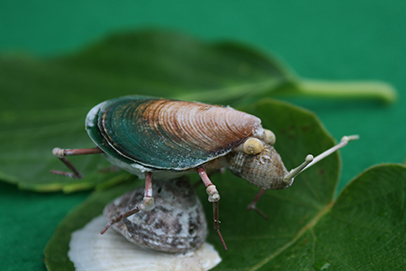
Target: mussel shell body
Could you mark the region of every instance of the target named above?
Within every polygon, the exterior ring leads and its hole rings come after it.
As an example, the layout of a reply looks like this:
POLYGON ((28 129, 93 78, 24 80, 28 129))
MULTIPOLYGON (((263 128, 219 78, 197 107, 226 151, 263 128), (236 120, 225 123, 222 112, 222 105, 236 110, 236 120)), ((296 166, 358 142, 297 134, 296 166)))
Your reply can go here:
POLYGON ((225 155, 231 151, 242 142, 262 128, 260 119, 252 115, 229 108, 204 104, 139 96, 127 96, 103 102, 95 107, 89 112, 86 121, 86 129, 95 144, 111 157, 110 161, 124 168, 132 173, 139 175, 123 164, 146 171, 161 170, 184 171, 198 166, 225 155))
MULTIPOLYGON (((154 181, 153 188, 153 196, 155 201, 155 205, 153 209, 149 211, 139 212, 120 221, 112 225, 113 229, 120 233, 131 242, 141 247, 171 253, 183 253, 197 249, 205 242, 208 233, 206 220, 202 205, 191 186, 187 177, 165 181, 154 181)), ((144 193, 144 187, 129 192, 122 196, 116 199, 106 206, 103 213, 106 218, 110 220, 132 209, 143 201, 144 193)))

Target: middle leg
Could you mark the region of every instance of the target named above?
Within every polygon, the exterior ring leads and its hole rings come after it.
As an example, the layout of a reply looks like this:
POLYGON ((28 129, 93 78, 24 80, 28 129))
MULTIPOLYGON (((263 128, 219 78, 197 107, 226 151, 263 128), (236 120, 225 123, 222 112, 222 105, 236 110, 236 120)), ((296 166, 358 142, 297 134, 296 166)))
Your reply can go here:
POLYGON ((226 251, 228 249, 227 248, 224 240, 222 236, 220 231, 219 210, 219 204, 220 196, 215 186, 210 180, 204 168, 200 167, 196 169, 200 176, 204 185, 205 185, 208 196, 209 196, 208 201, 213 203, 213 212, 214 228, 217 232, 224 247, 226 251))
POLYGON ((154 206, 154 199, 152 196, 152 173, 148 171, 145 175, 145 191, 144 195, 143 202, 139 204, 133 209, 127 212, 122 214, 115 218, 111 220, 101 232, 101 234, 103 234, 107 231, 110 226, 120 221, 125 218, 130 216, 141 211, 147 211, 151 210, 154 206))

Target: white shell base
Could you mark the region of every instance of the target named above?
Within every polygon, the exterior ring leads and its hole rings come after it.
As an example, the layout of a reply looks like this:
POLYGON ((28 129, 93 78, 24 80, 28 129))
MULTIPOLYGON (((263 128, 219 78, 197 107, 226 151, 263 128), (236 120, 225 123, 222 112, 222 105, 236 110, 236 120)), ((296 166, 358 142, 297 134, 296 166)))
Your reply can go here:
POLYGON ((90 271, 117 270, 123 271, 128 270, 146 270, 150 271, 159 270, 209 270, 222 261, 214 247, 206 242, 203 246, 196 251, 183 254, 171 254, 143 249, 129 242, 121 235, 112 230, 108 230, 104 235, 100 235, 100 229, 103 229, 107 222, 103 215, 95 218, 83 228, 72 233, 68 255, 70 259, 74 264, 76 270, 90 271))

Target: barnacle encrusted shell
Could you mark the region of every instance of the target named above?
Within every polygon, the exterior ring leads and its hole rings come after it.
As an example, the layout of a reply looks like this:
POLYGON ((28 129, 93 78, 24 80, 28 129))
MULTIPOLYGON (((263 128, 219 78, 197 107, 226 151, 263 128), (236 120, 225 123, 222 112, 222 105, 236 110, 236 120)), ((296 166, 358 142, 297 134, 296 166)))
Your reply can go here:
MULTIPOLYGON (((208 233, 207 228, 207 223, 201 203, 190 184, 187 177, 165 181, 154 181, 153 186, 153 196, 155 200, 155 205, 152 210, 138 213, 123 219, 119 222, 112 225, 113 229, 122 234, 125 238, 141 247, 172 253, 183 253, 198 249, 205 241, 208 233)), ((143 201, 144 193, 144 187, 131 191, 116 199, 106 206, 103 212, 108 221, 134 208, 143 201)))
POLYGON ((262 152, 257 155, 250 155, 243 152, 233 152, 226 156, 229 170, 237 176, 245 179, 251 183, 263 189, 270 189, 275 190, 287 188, 293 183, 293 179, 288 183, 283 181, 283 179, 288 173, 284 165, 280 156, 272 146, 265 144, 262 152))
POLYGON ((185 270, 209 270, 215 267, 221 260, 219 255, 212 245, 205 243, 197 250, 183 254, 171 254, 150 250, 143 249, 129 242, 119 234, 109 229, 104 235, 100 235, 100 229, 106 225, 107 221, 102 215, 95 218, 83 228, 73 232, 71 237, 68 255, 70 260, 74 265, 76 271, 143 271, 147 270, 151 271, 166 270, 180 271, 185 270))
POLYGON ((229 108, 205 104, 137 96, 127 96, 103 102, 95 107, 87 115, 86 128, 91 138, 106 154, 127 164, 136 163, 148 168, 181 171, 196 167, 226 154, 249 137, 257 133, 263 133, 260 119, 252 115, 229 108))

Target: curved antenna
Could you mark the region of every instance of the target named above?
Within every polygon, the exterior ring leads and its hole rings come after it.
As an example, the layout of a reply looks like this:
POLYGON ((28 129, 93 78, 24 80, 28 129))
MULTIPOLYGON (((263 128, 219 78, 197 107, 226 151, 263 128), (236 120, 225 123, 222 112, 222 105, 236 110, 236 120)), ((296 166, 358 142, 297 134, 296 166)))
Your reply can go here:
POLYGON ((305 169, 314 159, 313 155, 309 154, 310 155, 307 155, 304 162, 299 166, 293 169, 287 174, 284 176, 283 181, 287 183, 289 183, 291 179, 293 179, 305 169))
POLYGON ((283 177, 284 182, 288 183, 293 179, 299 174, 305 170, 331 154, 347 145, 349 141, 360 139, 358 135, 352 135, 350 136, 346 136, 342 137, 342 138, 338 144, 327 150, 315 157, 311 156, 310 154, 306 156, 305 162, 304 162, 299 166, 298 167, 293 169, 287 174, 283 177))

